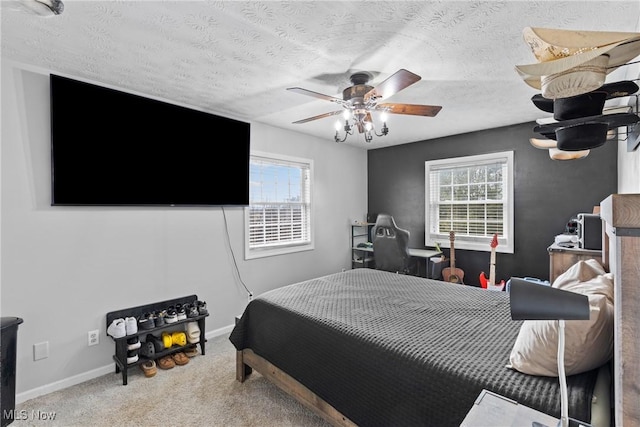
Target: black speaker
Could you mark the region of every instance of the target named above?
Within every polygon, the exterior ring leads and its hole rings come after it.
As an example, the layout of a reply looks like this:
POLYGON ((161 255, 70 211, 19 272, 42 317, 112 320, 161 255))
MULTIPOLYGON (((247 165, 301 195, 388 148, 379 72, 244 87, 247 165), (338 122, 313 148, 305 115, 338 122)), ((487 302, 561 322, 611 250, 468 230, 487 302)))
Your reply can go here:
POLYGON ((602 250, 602 241, 603 225, 599 214, 593 214, 581 213, 577 215, 579 247, 583 249, 596 250, 602 250))
POLYGON ((378 215, 377 213, 367 213, 366 222, 369 223, 375 223, 377 219, 378 215))

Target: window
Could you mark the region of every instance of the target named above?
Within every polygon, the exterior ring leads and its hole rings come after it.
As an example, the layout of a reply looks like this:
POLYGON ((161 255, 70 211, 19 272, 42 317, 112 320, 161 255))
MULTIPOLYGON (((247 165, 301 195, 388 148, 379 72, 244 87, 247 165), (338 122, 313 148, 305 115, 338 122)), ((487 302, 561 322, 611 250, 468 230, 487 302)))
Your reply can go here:
POLYGON ((312 160, 301 159, 263 153, 252 153, 250 160, 250 204, 245 210, 245 258, 248 259, 313 249, 311 192, 312 188, 312 160))
POLYGON ((513 253, 514 242, 513 229, 513 151, 430 161, 425 162, 425 208, 426 246, 433 246, 437 243, 449 248, 450 232, 454 232, 454 243, 456 248, 473 250, 490 251, 490 243, 494 233, 498 233, 498 243, 496 252, 513 253))

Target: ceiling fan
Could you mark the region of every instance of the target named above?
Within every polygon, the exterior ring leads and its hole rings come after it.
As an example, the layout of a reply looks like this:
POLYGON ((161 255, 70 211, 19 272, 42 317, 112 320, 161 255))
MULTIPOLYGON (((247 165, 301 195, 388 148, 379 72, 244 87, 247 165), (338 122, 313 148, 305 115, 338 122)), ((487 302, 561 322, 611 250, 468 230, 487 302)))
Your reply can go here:
POLYGON ((421 77, 405 69, 400 69, 375 87, 367 84, 373 75, 367 72, 358 72, 351 75, 350 80, 353 85, 344 89, 342 99, 297 87, 286 88, 293 92, 314 97, 332 102, 343 107, 343 109, 322 114, 293 122, 293 124, 300 124, 327 117, 344 114, 345 118, 345 123, 344 127, 345 135, 343 139, 339 139, 340 124, 336 125, 335 142, 343 142, 349 135, 353 134, 352 126, 356 127, 360 133, 364 135, 366 142, 370 142, 373 137, 372 132, 379 136, 387 135, 388 129, 385 119, 380 135, 375 130, 371 113, 375 111, 383 113, 413 115, 433 117, 438 114, 442 107, 438 106, 411 104, 383 103, 378 102, 391 96, 420 80, 421 77), (352 120, 352 125, 348 120, 352 120))

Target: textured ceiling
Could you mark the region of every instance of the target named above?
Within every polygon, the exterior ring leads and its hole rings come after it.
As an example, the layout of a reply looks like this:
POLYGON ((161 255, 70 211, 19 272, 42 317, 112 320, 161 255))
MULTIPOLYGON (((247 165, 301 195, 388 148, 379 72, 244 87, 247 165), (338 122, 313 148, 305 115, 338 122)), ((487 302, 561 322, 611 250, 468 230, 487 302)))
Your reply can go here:
MULTIPOLYGON (((393 115, 388 119, 389 135, 365 144, 360 136, 350 136, 346 142, 365 148, 375 148, 531 121, 546 116, 529 101, 536 91, 525 85, 514 70, 514 65, 536 62, 521 35, 525 26, 588 30, 639 31, 640 1, 383 1, 286 1, 66 1, 63 14, 48 19, 27 13, 14 2, 3 0, 1 4, 1 37, 2 57, 35 72, 50 72, 250 122, 261 122, 333 141, 335 118, 326 118, 298 125, 291 122, 335 110, 336 104, 285 90, 293 85, 341 99, 343 88, 350 86, 349 76, 356 71, 369 71, 374 77, 370 84, 374 86, 402 67, 421 76, 421 80, 384 101, 443 106, 436 118, 393 115)), ((611 73, 607 81, 621 80, 626 75, 623 67, 611 73)))

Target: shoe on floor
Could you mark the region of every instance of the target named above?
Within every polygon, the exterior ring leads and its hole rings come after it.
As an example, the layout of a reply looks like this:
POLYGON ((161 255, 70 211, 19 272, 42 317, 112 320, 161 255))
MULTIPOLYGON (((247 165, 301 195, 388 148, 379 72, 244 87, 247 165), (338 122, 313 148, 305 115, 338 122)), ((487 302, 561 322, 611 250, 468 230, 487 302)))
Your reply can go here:
POLYGON ((107 334, 114 338, 120 338, 126 336, 126 331, 125 320, 122 318, 114 319, 107 329, 107 334))
POLYGON ((162 369, 170 369, 176 366, 175 365, 173 358, 169 355, 158 359, 157 364, 158 367, 162 369))
POLYGON ((185 353, 181 352, 178 352, 171 355, 171 356, 176 365, 184 365, 188 363, 189 363, 189 358, 185 353))
POLYGON ((188 357, 191 358, 197 355, 198 353, 197 345, 192 347, 190 347, 184 350, 184 354, 188 357))
POLYGON ((141 366, 140 367, 146 377, 152 377, 156 375, 157 371, 157 369, 156 364, 154 360, 148 360, 139 365, 141 366))

